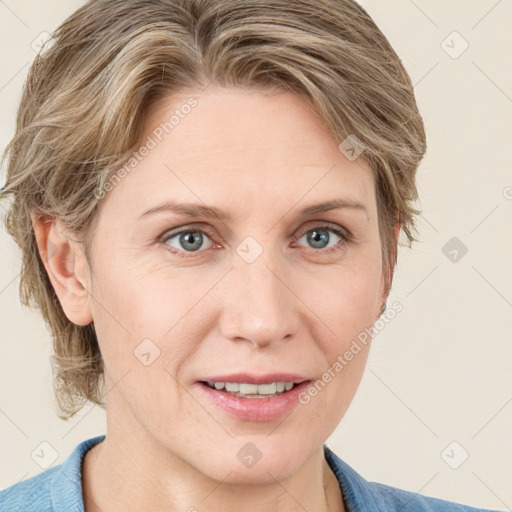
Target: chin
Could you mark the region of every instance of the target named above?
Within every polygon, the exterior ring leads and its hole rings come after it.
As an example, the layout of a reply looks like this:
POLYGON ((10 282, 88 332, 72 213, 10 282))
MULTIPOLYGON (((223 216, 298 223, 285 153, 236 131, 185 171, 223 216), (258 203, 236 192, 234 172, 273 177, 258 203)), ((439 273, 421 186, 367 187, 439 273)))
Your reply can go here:
POLYGON ((274 484, 278 481, 286 480, 298 471, 306 462, 310 454, 301 443, 291 442, 289 446, 283 446, 283 442, 278 439, 273 440, 263 437, 247 436, 245 440, 239 437, 232 439, 235 449, 218 447, 222 454, 210 452, 210 461, 216 461, 215 464, 208 464, 203 467, 198 467, 203 473, 213 479, 232 484, 274 484))

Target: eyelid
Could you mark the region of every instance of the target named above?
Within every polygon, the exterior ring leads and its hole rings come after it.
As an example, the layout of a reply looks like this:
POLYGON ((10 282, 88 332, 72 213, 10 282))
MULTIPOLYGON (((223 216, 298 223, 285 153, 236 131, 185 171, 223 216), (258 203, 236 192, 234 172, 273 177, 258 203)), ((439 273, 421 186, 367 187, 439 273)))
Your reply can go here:
POLYGON ((190 223, 192 224, 187 224, 183 226, 169 229, 163 232, 158 238, 158 240, 164 240, 168 238, 179 234, 183 232, 194 231, 201 231, 211 236, 212 236, 213 229, 209 226, 205 224, 199 223, 190 223))
MULTIPOLYGON (((213 230, 208 224, 198 223, 191 223, 180 227, 168 229, 158 237, 159 240, 167 238, 171 236, 176 235, 184 231, 191 231, 195 229, 202 231, 212 236, 213 230)), ((340 231, 349 239, 353 240, 353 235, 347 228, 335 223, 323 220, 319 220, 315 221, 309 221, 307 224, 308 227, 300 229, 301 236, 310 230, 317 228, 329 228, 340 231)), ((297 237, 296 233, 291 238, 297 237)))
MULTIPOLYGON (((172 253, 177 254, 181 256, 183 253, 187 254, 187 251, 183 251, 172 248, 167 244, 165 242, 170 239, 175 237, 184 232, 189 232, 198 231, 202 233, 206 234, 211 241, 213 246, 217 243, 213 241, 213 237, 212 233, 213 229, 207 225, 201 223, 199 224, 192 223, 180 227, 174 228, 167 230, 157 238, 158 242, 167 247, 167 250, 172 253)), ((196 251, 200 253, 205 253, 205 250, 196 251)), ((189 253, 193 255, 195 251, 189 253)))
POLYGON ((300 231, 302 237, 306 233, 316 228, 318 229, 322 228, 326 229, 327 228, 339 232, 341 236, 345 237, 349 241, 353 241, 354 238, 351 232, 346 228, 338 224, 327 221, 312 221, 308 223, 308 227, 305 228, 300 231))

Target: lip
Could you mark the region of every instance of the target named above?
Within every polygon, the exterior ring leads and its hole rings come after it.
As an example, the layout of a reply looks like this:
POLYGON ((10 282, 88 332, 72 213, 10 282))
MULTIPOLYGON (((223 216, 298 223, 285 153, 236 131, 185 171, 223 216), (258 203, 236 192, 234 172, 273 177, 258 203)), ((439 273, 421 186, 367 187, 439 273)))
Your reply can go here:
POLYGON ((298 374, 288 373, 270 373, 258 375, 246 373, 237 373, 228 375, 214 376, 205 377, 197 380, 197 382, 203 382, 207 381, 212 382, 248 383, 251 384, 263 384, 277 382, 291 382, 295 384, 299 384, 305 381, 313 380, 309 378, 298 374))
MULTIPOLYGON (((198 381, 195 385, 200 393, 204 395, 208 400, 231 416, 241 420, 255 422, 270 422, 278 419, 292 411, 299 403, 299 396, 307 389, 311 382, 311 379, 300 383, 290 390, 273 397, 265 398, 245 398, 232 395, 220 390, 212 389, 202 382, 198 381)), ((267 376, 259 376, 258 379, 263 380, 263 383, 281 381, 293 382, 288 373, 283 379, 283 374, 273 374, 270 381, 267 376)), ((237 382, 237 380, 231 380, 234 376, 215 377, 212 381, 231 382, 237 382)), ((257 383, 246 380, 248 376, 237 374, 238 382, 257 383)), ((253 375, 253 380, 257 378, 253 375)))

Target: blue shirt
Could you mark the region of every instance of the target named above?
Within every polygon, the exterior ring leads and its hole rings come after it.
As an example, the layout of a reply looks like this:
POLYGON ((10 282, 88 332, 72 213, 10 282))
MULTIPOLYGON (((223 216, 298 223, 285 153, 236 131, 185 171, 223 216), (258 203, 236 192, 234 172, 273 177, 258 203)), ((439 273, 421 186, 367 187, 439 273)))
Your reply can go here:
MULTIPOLYGON (((0 492, 0 512, 83 512, 81 463, 87 451, 105 438, 105 434, 80 442, 64 462, 23 481, 17 483, 0 492)), ((471 507, 453 502, 425 496, 412 492, 366 480, 336 455, 324 444, 324 455, 328 464, 338 479, 344 500, 347 512, 479 512, 498 512, 471 507)))

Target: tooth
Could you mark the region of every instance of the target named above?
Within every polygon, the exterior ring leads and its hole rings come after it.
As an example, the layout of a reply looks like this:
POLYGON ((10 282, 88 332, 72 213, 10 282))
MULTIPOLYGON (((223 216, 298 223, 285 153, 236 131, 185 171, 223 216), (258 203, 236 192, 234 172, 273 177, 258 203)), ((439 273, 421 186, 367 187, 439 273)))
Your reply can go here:
POLYGON ((275 394, 277 390, 277 388, 276 383, 269 383, 271 384, 266 384, 258 385, 257 387, 259 395, 260 394, 268 395, 271 394, 275 394))
POLYGON ((288 391, 294 387, 294 383, 290 382, 276 382, 258 385, 256 384, 245 383, 213 382, 209 383, 214 389, 219 390, 225 389, 228 392, 237 393, 247 395, 274 395, 281 392, 288 391))
POLYGON ((239 385, 239 392, 245 394, 257 394, 258 392, 258 385, 254 384, 251 384, 243 383, 239 385))

